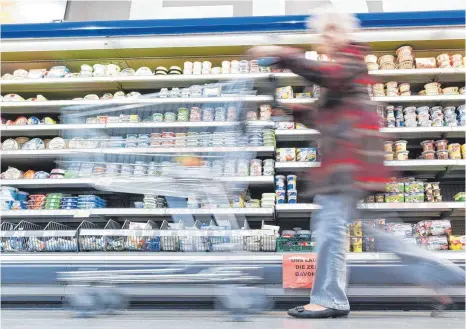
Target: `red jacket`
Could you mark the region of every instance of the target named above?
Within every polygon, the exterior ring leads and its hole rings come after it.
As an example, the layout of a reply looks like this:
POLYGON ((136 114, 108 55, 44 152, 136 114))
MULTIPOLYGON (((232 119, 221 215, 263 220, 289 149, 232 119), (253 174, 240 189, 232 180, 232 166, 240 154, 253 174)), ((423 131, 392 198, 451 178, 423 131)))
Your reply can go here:
POLYGON ((310 82, 319 85, 321 90, 319 100, 314 109, 295 111, 295 120, 309 126, 313 126, 321 132, 321 137, 319 149, 321 158, 321 168, 312 168, 309 172, 309 191, 310 195, 332 193, 370 191, 381 191, 385 189, 385 183, 389 181, 390 171, 384 165, 383 137, 379 130, 379 120, 376 109, 376 104, 371 101, 368 92, 368 85, 374 83, 368 74, 367 68, 364 61, 365 47, 353 44, 334 55, 335 62, 324 62, 305 59, 303 52, 282 55, 280 65, 303 77, 310 82))

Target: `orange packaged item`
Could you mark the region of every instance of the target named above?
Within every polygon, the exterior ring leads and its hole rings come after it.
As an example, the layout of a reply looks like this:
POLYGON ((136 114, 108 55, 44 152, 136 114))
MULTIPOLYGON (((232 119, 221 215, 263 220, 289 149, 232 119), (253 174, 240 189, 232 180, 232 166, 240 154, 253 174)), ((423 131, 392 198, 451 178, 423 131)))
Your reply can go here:
POLYGON ((25 172, 23 178, 26 179, 33 179, 35 174, 35 171, 33 170, 29 170, 25 172))

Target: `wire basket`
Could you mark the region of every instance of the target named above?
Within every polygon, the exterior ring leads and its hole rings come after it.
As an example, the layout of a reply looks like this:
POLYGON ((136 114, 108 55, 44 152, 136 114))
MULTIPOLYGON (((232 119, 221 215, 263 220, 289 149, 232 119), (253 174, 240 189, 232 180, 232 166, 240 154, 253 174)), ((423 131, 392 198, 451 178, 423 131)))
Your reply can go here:
POLYGON ((22 252, 29 251, 29 235, 34 234, 41 231, 43 227, 26 221, 22 221, 13 227, 7 223, 3 223, 2 228, 1 236, 0 249, 3 252, 22 252), (4 228, 9 230, 3 230, 4 228))

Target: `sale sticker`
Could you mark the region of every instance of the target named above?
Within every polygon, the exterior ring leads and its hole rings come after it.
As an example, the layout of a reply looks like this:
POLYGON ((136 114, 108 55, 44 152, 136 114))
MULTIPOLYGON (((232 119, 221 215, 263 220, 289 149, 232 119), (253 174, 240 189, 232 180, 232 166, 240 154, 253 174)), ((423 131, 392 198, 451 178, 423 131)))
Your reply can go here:
POLYGON ((287 253, 283 255, 283 288, 300 289, 308 289, 312 288, 315 278, 316 269, 317 265, 317 254, 313 253, 287 253))

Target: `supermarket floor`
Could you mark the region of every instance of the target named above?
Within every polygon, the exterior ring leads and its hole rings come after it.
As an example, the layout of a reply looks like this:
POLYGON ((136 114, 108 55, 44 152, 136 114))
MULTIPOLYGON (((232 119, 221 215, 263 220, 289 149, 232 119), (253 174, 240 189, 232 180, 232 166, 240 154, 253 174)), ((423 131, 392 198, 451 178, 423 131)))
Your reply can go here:
POLYGON ((289 318, 284 312, 269 312, 253 319, 249 322, 232 322, 230 317, 222 313, 211 311, 129 311, 123 314, 115 316, 106 316, 89 319, 82 319, 72 318, 68 312, 57 310, 1 310, 1 328, 39 329, 44 328, 50 329, 59 328, 75 329, 74 328, 98 329, 110 328, 114 329, 123 328, 151 329, 155 328, 166 329, 164 328, 175 329, 187 328, 198 329, 225 329, 229 328, 242 329, 272 328, 289 329, 376 329, 407 328, 412 329, 465 328, 465 312, 449 313, 443 318, 432 318, 428 312, 354 312, 346 319, 301 320, 289 318))

